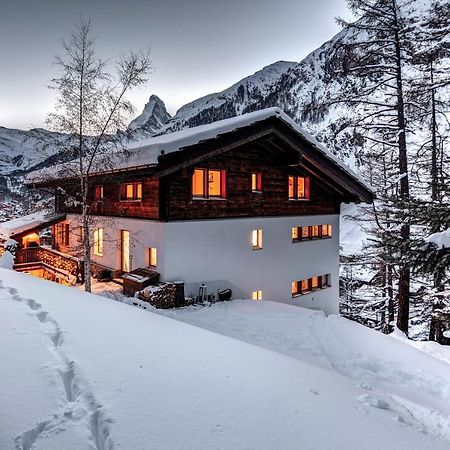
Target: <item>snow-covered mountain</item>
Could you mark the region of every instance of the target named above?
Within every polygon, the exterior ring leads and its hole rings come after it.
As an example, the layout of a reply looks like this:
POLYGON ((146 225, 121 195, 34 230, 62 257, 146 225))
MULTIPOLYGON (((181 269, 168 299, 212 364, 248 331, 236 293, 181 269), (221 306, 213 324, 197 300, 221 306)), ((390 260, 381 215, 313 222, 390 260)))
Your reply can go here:
POLYGON ((128 130, 144 129, 146 131, 152 133, 156 132, 168 122, 171 116, 167 111, 164 102, 160 98, 155 95, 151 95, 149 101, 145 106, 143 112, 128 125, 128 130))

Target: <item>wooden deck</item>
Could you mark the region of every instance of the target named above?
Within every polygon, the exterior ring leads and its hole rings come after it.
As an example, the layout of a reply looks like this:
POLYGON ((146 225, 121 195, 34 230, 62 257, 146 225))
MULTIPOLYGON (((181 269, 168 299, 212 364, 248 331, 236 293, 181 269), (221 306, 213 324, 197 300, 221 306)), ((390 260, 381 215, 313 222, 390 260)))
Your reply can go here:
POLYGON ((30 247, 18 250, 15 257, 14 269, 18 271, 24 271, 32 267, 39 267, 49 269, 58 273, 66 277, 67 281, 71 284, 75 284, 83 281, 83 276, 84 272, 83 267, 83 261, 75 257, 61 253, 45 247, 30 247))

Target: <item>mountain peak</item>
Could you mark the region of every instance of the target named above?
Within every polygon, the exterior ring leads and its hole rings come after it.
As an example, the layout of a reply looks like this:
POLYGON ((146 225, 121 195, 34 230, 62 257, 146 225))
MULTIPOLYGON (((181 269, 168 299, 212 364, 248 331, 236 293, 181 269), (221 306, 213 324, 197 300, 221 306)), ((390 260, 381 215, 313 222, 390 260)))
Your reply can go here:
POLYGON ((171 117, 167 111, 164 102, 156 95, 152 94, 144 108, 143 112, 128 125, 128 130, 134 130, 142 128, 153 133, 166 124, 171 117))

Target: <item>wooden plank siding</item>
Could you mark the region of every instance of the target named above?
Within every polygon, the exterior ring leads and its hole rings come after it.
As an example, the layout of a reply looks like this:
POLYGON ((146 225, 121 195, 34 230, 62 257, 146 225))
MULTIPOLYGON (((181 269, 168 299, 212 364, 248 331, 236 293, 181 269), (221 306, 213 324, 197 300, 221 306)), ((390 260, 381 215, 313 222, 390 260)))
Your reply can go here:
POLYGON ((285 156, 265 150, 255 143, 251 143, 237 149, 215 156, 189 168, 182 169, 161 179, 160 216, 162 220, 182 220, 253 217, 321 214, 338 214, 340 209, 340 199, 333 193, 325 189, 317 178, 311 178, 311 195, 310 200, 288 200, 288 175, 309 175, 300 167, 289 167, 285 156), (193 199, 191 185, 192 174, 195 167, 213 169, 220 169, 226 171, 227 194, 226 199, 193 199), (255 193, 251 191, 251 172, 262 172, 262 193, 255 193))

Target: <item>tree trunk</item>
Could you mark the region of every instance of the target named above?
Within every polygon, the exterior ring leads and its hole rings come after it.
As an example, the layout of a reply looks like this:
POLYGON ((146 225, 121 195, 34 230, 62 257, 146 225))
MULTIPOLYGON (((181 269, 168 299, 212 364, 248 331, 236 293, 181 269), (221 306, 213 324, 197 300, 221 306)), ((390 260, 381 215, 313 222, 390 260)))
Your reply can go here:
MULTIPOLYGON (((408 162, 406 136, 406 126, 403 85, 402 64, 401 43, 399 33, 399 27, 397 26, 395 30, 396 70, 397 104, 397 114, 398 136, 399 156, 400 188, 400 198, 405 201, 409 196, 408 162)), ((406 333, 408 332, 409 316, 410 274, 410 269, 405 257, 405 252, 410 240, 410 226, 404 223, 401 228, 400 236, 401 240, 400 253, 399 281, 398 298, 398 308, 397 325, 400 330, 406 333)), ((393 0, 395 19, 398 25, 397 9, 396 1, 393 0)))

